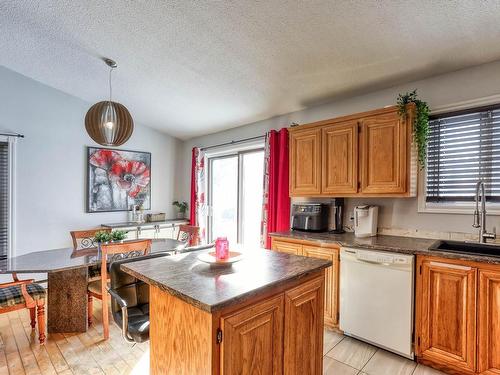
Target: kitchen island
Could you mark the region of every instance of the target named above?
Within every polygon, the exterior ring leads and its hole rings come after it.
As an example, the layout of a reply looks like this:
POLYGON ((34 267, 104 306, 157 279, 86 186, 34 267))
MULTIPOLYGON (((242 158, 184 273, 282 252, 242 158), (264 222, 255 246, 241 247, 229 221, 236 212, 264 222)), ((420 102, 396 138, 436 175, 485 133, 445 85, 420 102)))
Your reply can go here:
POLYGON ((159 259, 145 260, 122 265, 123 270, 142 280, 150 285, 150 369, 153 374, 322 374, 323 326, 324 270, 333 264, 327 260, 285 254, 264 250, 253 250, 244 252, 243 260, 228 268, 213 268, 197 259, 200 252, 185 253, 159 259))

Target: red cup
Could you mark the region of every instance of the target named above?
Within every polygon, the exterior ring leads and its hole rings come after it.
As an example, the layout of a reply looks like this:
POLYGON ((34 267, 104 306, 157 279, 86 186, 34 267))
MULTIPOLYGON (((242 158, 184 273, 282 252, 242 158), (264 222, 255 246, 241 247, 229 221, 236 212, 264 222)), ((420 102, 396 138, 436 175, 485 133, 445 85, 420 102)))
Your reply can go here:
POLYGON ((218 260, 224 260, 228 258, 229 256, 229 245, 228 241, 226 237, 218 237, 215 242, 216 258, 218 260))

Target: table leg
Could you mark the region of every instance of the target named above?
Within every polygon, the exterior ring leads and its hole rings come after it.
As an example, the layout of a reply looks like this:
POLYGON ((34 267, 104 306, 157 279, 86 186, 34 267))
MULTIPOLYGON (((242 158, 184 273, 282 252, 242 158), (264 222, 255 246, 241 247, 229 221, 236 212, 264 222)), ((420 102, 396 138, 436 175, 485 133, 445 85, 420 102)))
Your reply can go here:
POLYGON ((48 333, 63 333, 86 332, 87 328, 87 295, 88 269, 85 267, 74 269, 48 273, 48 333))

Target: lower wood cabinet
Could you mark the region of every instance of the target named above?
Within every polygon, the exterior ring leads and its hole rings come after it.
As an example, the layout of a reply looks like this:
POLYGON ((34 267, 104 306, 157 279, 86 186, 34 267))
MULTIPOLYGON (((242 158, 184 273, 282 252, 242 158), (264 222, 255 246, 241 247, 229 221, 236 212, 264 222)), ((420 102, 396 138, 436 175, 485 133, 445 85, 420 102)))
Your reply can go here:
POLYGON ((419 361, 451 373, 468 374, 500 375, 500 266, 443 258, 419 256, 417 262, 416 315, 416 353, 419 361))
POLYGON ((479 295, 478 338, 478 365, 479 373, 486 375, 496 375, 500 374, 500 269, 498 270, 479 270, 479 295))
POLYGON ((284 374, 322 374, 323 347, 323 304, 324 284, 321 279, 316 279, 300 286, 285 293, 285 319, 284 352, 284 374))
POLYGON ((283 360, 283 341, 284 297, 281 295, 257 304, 246 309, 221 319, 221 328, 224 333, 224 338, 221 350, 223 374, 282 374, 283 360))
POLYGON ((325 270, 324 316, 324 325, 331 328, 338 328, 339 322, 339 307, 338 303, 339 299, 339 247, 330 243, 328 246, 321 246, 312 242, 296 240, 289 238, 273 237, 271 246, 272 250, 296 255, 300 255, 330 260, 332 261, 333 265, 325 270))
POLYGON ((221 374, 227 375, 240 374, 251 375, 256 374, 275 375, 279 374, 290 375, 317 375, 322 373, 323 333, 323 322, 321 318, 323 313, 323 305, 324 283, 321 276, 312 279, 294 288, 287 290, 282 294, 255 304, 231 314, 221 316, 221 326, 223 337, 220 350, 221 366, 221 374))

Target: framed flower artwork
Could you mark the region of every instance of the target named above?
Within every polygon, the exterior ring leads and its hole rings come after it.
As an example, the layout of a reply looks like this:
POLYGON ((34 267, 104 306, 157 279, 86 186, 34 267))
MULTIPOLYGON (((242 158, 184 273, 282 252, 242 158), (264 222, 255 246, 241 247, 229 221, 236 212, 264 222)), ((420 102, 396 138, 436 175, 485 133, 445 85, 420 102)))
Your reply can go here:
POLYGON ((146 210, 151 209, 151 153, 145 152, 91 147, 87 147, 87 212, 97 212, 126 211, 130 210, 132 205, 142 206, 146 210))

